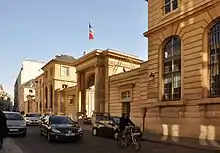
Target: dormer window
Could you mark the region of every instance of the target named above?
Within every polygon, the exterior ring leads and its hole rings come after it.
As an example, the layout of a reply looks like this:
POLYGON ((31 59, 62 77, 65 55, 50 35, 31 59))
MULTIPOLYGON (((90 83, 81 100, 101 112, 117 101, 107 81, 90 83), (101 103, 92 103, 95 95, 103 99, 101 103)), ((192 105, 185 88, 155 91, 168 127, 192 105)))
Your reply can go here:
POLYGON ((62 88, 68 88, 68 85, 64 84, 63 83, 62 88))
POLYGON ((164 5, 163 10, 164 8, 164 14, 167 14, 177 9, 178 7, 178 1, 180 0, 164 0, 164 5))

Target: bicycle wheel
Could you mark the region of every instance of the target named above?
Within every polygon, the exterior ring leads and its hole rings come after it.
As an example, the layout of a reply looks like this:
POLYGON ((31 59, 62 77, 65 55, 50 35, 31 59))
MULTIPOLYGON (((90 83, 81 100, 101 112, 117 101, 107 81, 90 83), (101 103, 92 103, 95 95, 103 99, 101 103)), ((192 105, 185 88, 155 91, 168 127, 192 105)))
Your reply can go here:
POLYGON ((133 140, 131 145, 132 149, 136 152, 140 151, 141 147, 141 142, 140 138, 136 137, 133 137, 133 140))

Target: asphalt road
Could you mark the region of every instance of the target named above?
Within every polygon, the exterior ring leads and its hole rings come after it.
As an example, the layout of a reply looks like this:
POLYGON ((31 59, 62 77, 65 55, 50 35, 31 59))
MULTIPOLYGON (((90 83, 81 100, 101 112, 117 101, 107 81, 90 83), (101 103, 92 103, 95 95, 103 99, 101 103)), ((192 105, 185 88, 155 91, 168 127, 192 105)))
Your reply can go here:
MULTIPOLYGON (((90 131, 84 131, 84 135, 83 139, 77 142, 59 143, 49 143, 45 137, 41 137, 39 131, 38 127, 28 127, 28 133, 26 137, 24 138, 17 137, 13 138, 14 141, 20 148, 25 153, 74 153, 72 152, 79 153, 129 153, 133 153, 133 151, 129 148, 118 148, 116 144, 113 140, 107 138, 97 137, 93 137, 90 131)), ((176 146, 172 146, 158 143, 143 142, 142 147, 140 153, 170 153, 174 152, 183 153, 213 153, 213 151, 208 152, 210 151, 204 150, 204 151, 186 148, 176 146)))

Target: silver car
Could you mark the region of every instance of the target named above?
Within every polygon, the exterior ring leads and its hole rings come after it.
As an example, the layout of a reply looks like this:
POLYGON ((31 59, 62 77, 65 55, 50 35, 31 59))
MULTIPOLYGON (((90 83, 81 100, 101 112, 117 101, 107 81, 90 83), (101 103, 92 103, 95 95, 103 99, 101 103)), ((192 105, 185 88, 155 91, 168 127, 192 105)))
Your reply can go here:
POLYGON ((25 115, 26 124, 29 125, 38 125, 40 116, 39 114, 29 113, 25 115))
POLYGON ((21 135, 23 137, 27 136, 26 135, 26 123, 22 115, 18 112, 12 112, 4 111, 5 117, 6 115, 7 123, 7 124, 9 135, 21 135))

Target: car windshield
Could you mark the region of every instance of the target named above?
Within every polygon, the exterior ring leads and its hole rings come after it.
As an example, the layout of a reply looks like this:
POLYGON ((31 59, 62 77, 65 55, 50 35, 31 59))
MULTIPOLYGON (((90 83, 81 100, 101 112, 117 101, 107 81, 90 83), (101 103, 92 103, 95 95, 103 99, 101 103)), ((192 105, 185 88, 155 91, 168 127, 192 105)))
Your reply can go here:
POLYGON ((60 117, 56 116, 57 117, 53 116, 55 117, 50 117, 50 123, 53 124, 72 124, 76 123, 73 121, 68 117, 64 117, 58 116, 60 117))
POLYGON ((9 120, 23 120, 23 118, 21 114, 13 113, 5 113, 6 119, 9 120))
POLYGON ((26 114, 26 117, 39 117, 39 114, 26 114))
POLYGON ((116 124, 120 124, 120 118, 118 117, 117 117, 113 118, 113 119, 116 124))

